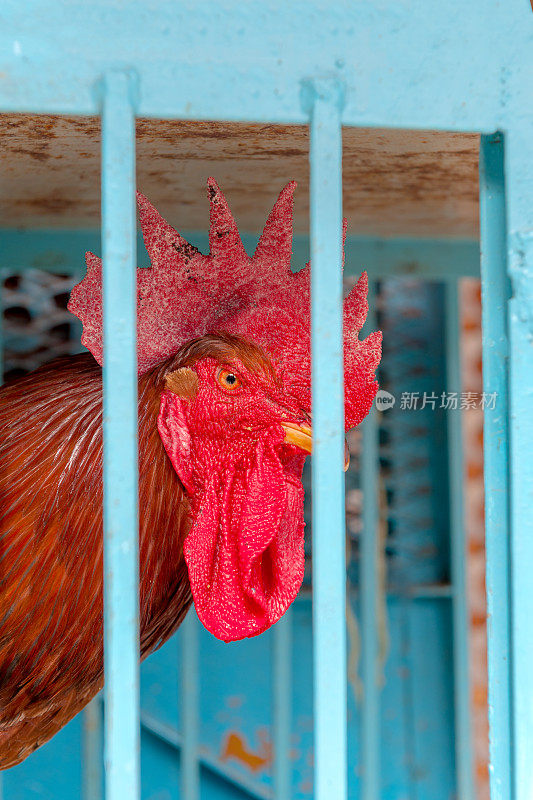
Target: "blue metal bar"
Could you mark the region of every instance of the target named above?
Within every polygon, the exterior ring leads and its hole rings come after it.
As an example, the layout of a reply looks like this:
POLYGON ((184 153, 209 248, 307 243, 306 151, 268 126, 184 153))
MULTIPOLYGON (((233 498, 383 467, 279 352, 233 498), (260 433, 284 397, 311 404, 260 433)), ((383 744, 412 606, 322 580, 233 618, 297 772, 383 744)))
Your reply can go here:
POLYGON ((310 135, 310 187, 312 334, 312 403, 314 434, 312 467, 313 507, 313 632, 315 745, 315 800, 345 800, 347 795, 347 682, 345 528, 343 459, 344 439, 341 236, 342 218, 342 143, 341 112, 344 94, 336 81, 315 81, 306 88, 310 95, 311 126, 310 135))
POLYGON ((82 794, 83 800, 100 800, 102 793, 103 766, 102 761, 102 703, 97 695, 83 711, 83 746, 82 769, 82 794))
POLYGON ((533 595, 532 586, 533 564, 533 318, 533 204, 530 199, 533 182, 533 143, 530 118, 515 119, 505 138, 505 190, 507 222, 506 234, 509 275, 512 283, 512 297, 509 303, 508 329, 509 333, 509 404, 510 460, 509 467, 511 495, 510 512, 511 568, 510 572, 512 701, 511 706, 512 730, 512 797, 516 800, 530 800, 533 796, 533 772, 532 768, 533 736, 532 670, 533 658, 533 595))
POLYGON ((198 639, 198 620, 194 607, 191 607, 182 625, 183 645, 183 653, 181 673, 181 701, 183 712, 183 741, 181 751, 181 797, 185 800, 200 800, 200 774, 198 757, 199 737, 199 674, 198 639))
POLYGON ((484 449, 485 519, 488 656, 491 792, 493 800, 508 800, 512 797, 511 739, 511 694, 510 671, 511 664, 510 623, 509 475, 507 302, 510 294, 507 273, 507 254, 503 135, 480 137, 480 216, 483 334, 483 372, 484 390, 489 397, 495 391, 497 400, 492 409, 489 404, 484 413, 484 449))
MULTIPOLYGON (((451 568, 453 620, 454 686, 455 740, 457 795, 463 800, 474 800, 472 752, 471 705, 469 667, 467 582, 466 573, 466 537, 463 500, 464 472, 462 438, 462 413, 458 410, 449 409, 447 418, 448 438, 448 470, 449 482, 451 568)), ((446 331, 446 366, 448 391, 460 391, 461 381, 460 348, 460 314, 457 281, 450 281, 445 285, 446 331)))
POLYGON ((137 800, 140 796, 139 655, 137 394, 136 321, 135 123, 133 79, 127 72, 108 72, 102 83, 102 228, 104 316, 103 418, 104 430, 104 628, 106 800, 137 800))
MULTIPOLYGON (((363 526, 361 548, 361 624, 362 654, 361 674, 364 689, 363 694, 361 721, 362 775, 362 800, 377 800, 380 794, 380 692, 378 595, 379 587, 379 501, 378 482, 379 478, 378 429, 376 408, 372 409, 363 424, 363 437, 360 475, 363 498, 363 526)), ((369 283, 369 312, 367 323, 371 330, 375 330, 374 297, 374 285, 369 283)))
POLYGON ((274 627, 273 632, 273 680, 272 684, 273 702, 273 732, 274 754, 273 774, 274 796, 277 800, 290 800, 292 796, 292 775, 290 753, 291 746, 292 698, 292 673, 291 669, 292 657, 292 609, 290 608, 274 627))

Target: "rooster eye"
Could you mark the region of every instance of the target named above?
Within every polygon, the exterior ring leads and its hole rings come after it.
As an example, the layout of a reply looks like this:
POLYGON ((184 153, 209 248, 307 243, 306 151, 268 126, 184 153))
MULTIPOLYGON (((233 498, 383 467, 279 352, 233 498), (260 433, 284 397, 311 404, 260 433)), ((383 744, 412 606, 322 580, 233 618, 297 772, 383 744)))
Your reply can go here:
POLYGON ((216 374, 216 378, 219 385, 224 389, 230 391, 235 391, 241 387, 242 383, 238 376, 229 370, 223 368, 219 368, 216 374))

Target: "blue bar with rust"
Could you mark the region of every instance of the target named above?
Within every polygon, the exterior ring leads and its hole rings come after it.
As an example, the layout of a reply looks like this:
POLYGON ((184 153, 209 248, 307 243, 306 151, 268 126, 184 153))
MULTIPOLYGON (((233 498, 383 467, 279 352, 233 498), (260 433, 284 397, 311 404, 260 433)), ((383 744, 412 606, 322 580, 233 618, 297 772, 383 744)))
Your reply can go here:
POLYGON ((101 800, 102 794, 102 775, 103 771, 101 738, 102 730, 102 707, 101 698, 98 694, 85 708, 83 714, 82 757, 82 800, 101 800))
POLYGON ((181 634, 183 638, 183 655, 181 665, 181 684, 180 689, 183 714, 183 741, 181 751, 181 797, 185 800, 200 800, 200 772, 198 756, 199 740, 199 686, 200 674, 198 630, 199 622, 194 607, 191 607, 181 627, 181 634))
POLYGON ((292 763, 290 754, 291 746, 292 698, 292 635, 293 615, 292 608, 289 608, 273 628, 273 679, 272 684, 273 706, 273 733, 274 755, 273 774, 274 796, 277 800, 291 800, 292 794, 292 763))
MULTIPOLYGON (((378 482, 379 478, 378 429, 376 410, 374 406, 362 425, 363 433, 361 463, 361 485, 363 497, 361 556, 361 628, 362 652, 361 673, 363 688, 361 723, 362 800, 377 800, 380 792, 380 687, 378 598, 379 586, 379 505, 378 482)), ((367 326, 369 330, 375 330, 375 314, 374 283, 369 282, 369 311, 367 326)))
POLYGON ((508 800, 512 797, 511 718, 510 581, 509 476, 508 385, 508 357, 507 304, 510 292, 507 271, 507 254, 503 135, 481 136, 480 153, 480 218, 483 333, 483 373, 484 391, 489 395, 496 392, 496 402, 484 410, 484 444, 485 518, 488 657, 491 788, 492 797, 508 800))
MULTIPOLYGON (((474 800, 472 753, 472 741, 468 633, 469 620, 468 616, 466 564, 467 555, 463 497, 464 485, 464 469, 462 439, 462 415, 460 410, 451 408, 448 412, 447 424, 448 436, 448 460, 450 523, 450 547, 452 594, 454 683, 455 748, 457 787, 457 793, 461 800, 474 800)), ((457 280, 451 280, 445 285, 447 392, 461 392, 460 339, 460 312, 457 280)))
POLYGON ((344 496, 344 411, 342 309, 342 130, 341 125, 342 89, 335 80, 314 81, 309 87, 311 112, 310 151, 310 210, 312 322, 312 383, 313 443, 312 473, 313 575, 313 637, 315 748, 315 800, 345 800, 347 795, 347 697, 345 523, 344 496))
POLYGON ((137 800, 140 796, 139 657, 138 477, 137 436, 136 279, 135 156, 135 117, 132 79, 127 72, 108 72, 102 83, 102 241, 103 263, 104 341, 103 395, 104 456, 104 630, 106 800, 137 800))
POLYGON ((505 192, 504 179, 504 144, 502 134, 481 137, 480 154, 480 217, 483 330, 483 370, 484 390, 489 396, 495 391, 497 401, 493 407, 486 407, 484 414, 484 455, 487 607, 488 611, 488 657, 491 784, 492 797, 506 800, 511 797, 512 777, 511 758, 510 605, 509 494, 508 361, 507 304, 510 292, 507 274, 505 192))

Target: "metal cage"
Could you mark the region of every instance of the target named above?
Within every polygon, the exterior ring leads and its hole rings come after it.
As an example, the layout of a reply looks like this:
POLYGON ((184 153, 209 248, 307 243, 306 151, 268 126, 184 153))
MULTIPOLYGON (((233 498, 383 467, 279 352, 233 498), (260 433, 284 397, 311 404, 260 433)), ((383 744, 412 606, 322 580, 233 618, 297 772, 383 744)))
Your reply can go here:
MULTIPOLYGON (((342 125, 471 131, 481 134, 479 193, 485 390, 498 394, 499 404, 485 413, 485 467, 492 793, 493 800, 532 800, 533 701, 530 687, 533 542, 533 421, 533 279, 533 137, 533 16, 526 0, 457 2, 350 2, 332 6, 316 0, 305 3, 171 2, 52 0, 6 1, 0 11, 0 112, 102 115, 102 246, 104 266, 105 698, 106 800, 140 797, 139 720, 135 279, 136 258, 135 189, 135 118, 139 117, 291 123, 310 127, 310 245, 312 261, 312 317, 314 450, 313 465, 313 577, 315 776, 315 800, 345 800, 347 794, 345 561, 343 423, 341 225, 342 125)), ((375 505, 367 503, 362 550, 362 607, 364 700, 363 798, 373 800, 379 795, 379 747, 376 726, 379 692, 376 683, 375 505)), ((451 481, 457 710, 458 796, 472 798, 465 666, 464 570, 461 473, 452 469, 451 481)), ((182 798, 198 800, 200 793, 194 721, 187 705, 182 798)), ((376 489, 376 424, 371 419, 365 427, 364 478, 369 498, 376 489)), ((277 742, 281 753, 288 748, 283 680, 275 698, 277 742)), ((448 285, 448 347, 458 348, 456 286, 448 285)), ((282 757, 275 768, 275 798, 291 797, 282 757)), ((277 654, 287 646, 287 629, 282 623, 276 631, 277 654)), ((16 237, 7 237, 2 263, 9 264, 16 237)), ((450 444, 460 450, 460 428, 452 421, 450 444)), ((195 687, 189 684, 185 695, 194 703, 195 687)), ((185 636, 194 637, 193 624, 185 623, 185 636)), ((446 259, 445 245, 431 260, 446 259)))

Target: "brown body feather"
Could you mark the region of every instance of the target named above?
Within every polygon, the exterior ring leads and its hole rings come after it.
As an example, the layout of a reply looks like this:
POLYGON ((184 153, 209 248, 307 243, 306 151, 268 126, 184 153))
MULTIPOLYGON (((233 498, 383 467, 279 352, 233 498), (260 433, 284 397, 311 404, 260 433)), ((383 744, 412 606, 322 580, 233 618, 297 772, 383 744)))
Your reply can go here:
MULTIPOLYGON (((90 700, 103 684, 102 451, 101 369, 89 354, 68 358, 45 367, 0 390, 0 769, 14 766, 51 737, 90 700)), ((192 600, 182 549, 189 525, 188 505, 180 482, 164 450, 156 425, 164 374, 180 363, 176 356, 139 378, 139 459, 141 656, 145 656, 163 643, 177 628, 192 600)))

